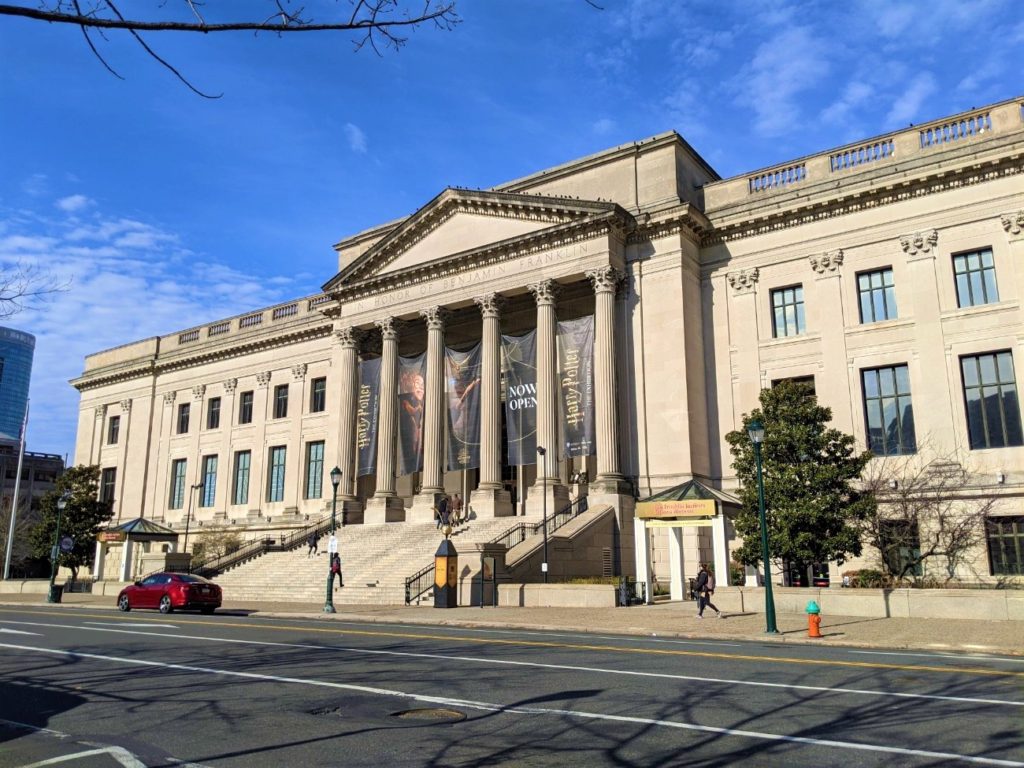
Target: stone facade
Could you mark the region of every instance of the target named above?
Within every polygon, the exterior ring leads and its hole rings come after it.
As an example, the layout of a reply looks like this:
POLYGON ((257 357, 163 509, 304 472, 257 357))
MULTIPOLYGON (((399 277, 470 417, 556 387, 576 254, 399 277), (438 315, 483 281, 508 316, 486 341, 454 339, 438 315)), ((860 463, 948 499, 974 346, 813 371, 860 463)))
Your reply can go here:
MULTIPOLYGON (((317 295, 91 355, 75 385, 82 393, 75 461, 117 469, 116 518, 143 516, 178 527, 191 510, 195 524, 237 526, 249 535, 329 514, 331 491, 325 472, 335 464, 343 470, 338 499, 353 523, 429 520, 433 493, 463 491, 478 514, 503 517, 538 508, 546 487, 548 510, 581 493, 616 508, 621 547, 632 550, 631 500, 696 477, 727 491, 737 485, 724 438, 757 403, 758 391, 780 379, 811 377, 819 399, 833 410, 835 426, 869 442, 863 372, 906 366, 916 431, 938 453, 972 444, 961 366, 964 358, 1007 352, 1016 372, 1024 365, 1024 207, 1022 102, 1013 100, 723 181, 675 132, 628 144, 483 191, 448 188, 410 217, 376 227, 336 243, 337 269, 317 295), (555 321, 594 315, 595 456, 565 460, 556 449, 518 475, 502 463, 500 337, 537 329, 537 444, 558 446, 555 321), (441 394, 443 348, 482 341, 480 470, 445 472, 445 402, 441 394), (395 477, 398 357, 426 352, 422 473, 395 477), (376 475, 355 479, 358 361, 378 355, 383 363, 376 475), (316 495, 306 487, 311 444, 323 442, 323 481, 316 495), (248 450, 248 494, 238 495, 238 454, 248 450), (283 488, 270 490, 270 461, 283 462, 283 488), (175 485, 204 485, 195 498, 174 498, 175 485), (109 444, 105 420, 120 416, 119 441, 109 444), (966 306, 963 279, 981 286, 966 306), (313 391, 320 379, 327 381, 322 410, 313 391)), ((1000 497, 1000 514, 1021 516, 1024 452, 1014 436, 1011 446, 966 450, 967 493, 1000 497)), ((709 542, 687 532, 688 563, 708 558, 709 542)), ((991 577, 983 551, 973 574, 991 577)), ((1007 396, 1015 381, 999 382, 1007 396)))

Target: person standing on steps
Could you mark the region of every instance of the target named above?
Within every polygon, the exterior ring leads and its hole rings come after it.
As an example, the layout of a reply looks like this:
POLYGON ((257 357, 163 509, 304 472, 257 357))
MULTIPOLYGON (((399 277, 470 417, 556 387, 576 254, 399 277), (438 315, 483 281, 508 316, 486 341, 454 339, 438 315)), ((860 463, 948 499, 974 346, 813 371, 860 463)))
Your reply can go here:
POLYGON ((341 570, 341 561, 340 554, 336 553, 332 555, 331 564, 331 573, 337 577, 338 581, 335 586, 335 590, 344 586, 342 573, 341 570))
POLYGON ((451 516, 452 524, 458 526, 462 521, 463 501, 457 492, 453 497, 451 504, 451 516))
POLYGON ((435 508, 437 516, 437 528, 439 529, 443 526, 449 524, 449 500, 446 494, 443 493, 438 495, 435 508))
POLYGON ((700 567, 700 571, 696 580, 695 587, 698 597, 698 610, 697 619, 703 619, 703 613, 706 607, 709 607, 716 612, 717 618, 722 618, 722 612, 710 601, 715 588, 715 582, 713 574, 709 570, 708 563, 702 563, 700 567))
POLYGON ((307 559, 312 556, 318 555, 318 538, 314 532, 311 532, 307 539, 308 550, 307 553, 307 559))

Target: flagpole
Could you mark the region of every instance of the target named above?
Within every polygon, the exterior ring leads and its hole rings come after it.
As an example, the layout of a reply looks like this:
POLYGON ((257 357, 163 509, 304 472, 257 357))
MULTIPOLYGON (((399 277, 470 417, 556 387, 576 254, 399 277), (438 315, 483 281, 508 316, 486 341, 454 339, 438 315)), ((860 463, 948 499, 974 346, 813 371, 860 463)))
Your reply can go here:
POLYGON ((27 424, 29 413, 29 401, 26 399, 26 407, 20 436, 19 457, 10 514, 11 516, 4 565, 3 579, 7 581, 10 577, 10 569, 15 531, 16 518, 20 488, 27 429, 27 424))

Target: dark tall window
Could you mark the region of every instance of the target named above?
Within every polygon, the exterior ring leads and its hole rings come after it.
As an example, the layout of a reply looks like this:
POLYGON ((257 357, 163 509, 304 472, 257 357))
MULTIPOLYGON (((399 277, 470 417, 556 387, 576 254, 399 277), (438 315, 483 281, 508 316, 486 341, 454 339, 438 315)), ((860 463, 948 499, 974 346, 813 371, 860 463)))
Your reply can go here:
POLYGON ((116 475, 117 471, 116 468, 104 468, 102 471, 100 501, 107 503, 113 503, 115 493, 116 475))
POLYGON ((110 416, 108 424, 107 444, 114 444, 118 443, 119 437, 119 428, 120 416, 110 416))
POLYGON ((799 335, 806 331, 803 291, 802 286, 795 286, 771 291, 771 297, 773 316, 773 336, 777 338, 799 335))
POLYGON ((274 387, 274 398, 273 413, 275 419, 285 418, 287 416, 288 404, 288 385, 286 384, 274 387))
POLYGON ((220 421, 221 397, 215 397, 209 399, 207 406, 207 429, 218 429, 220 421))
POLYGON ((897 318, 897 312, 894 288, 893 272, 891 268, 876 271, 857 274, 861 323, 872 323, 897 318))
POLYGON ((172 462, 170 492, 168 504, 169 509, 181 509, 184 505, 187 459, 177 459, 172 462))
POLYGON ((238 420, 239 424, 248 424, 252 422, 253 408, 253 391, 245 391, 240 394, 239 403, 239 413, 238 420))
POLYGON ((183 434, 188 433, 189 429, 190 405, 189 403, 179 404, 178 412, 177 427, 177 434, 183 434))
POLYGON ((215 454, 203 457, 202 477, 201 480, 202 490, 200 507, 210 507, 214 505, 215 500, 217 476, 218 458, 215 454))
POLYGON ((906 455, 916 452, 916 440, 908 368, 905 364, 891 367, 863 370, 862 376, 868 449, 877 455, 906 455))
POLYGON ((310 413, 323 412, 326 408, 326 378, 322 377, 313 379, 311 383, 310 398, 310 413))
POLYGON ((232 503, 236 505, 248 504, 250 467, 251 459, 251 452, 247 450, 235 452, 235 464, 232 503))
POLYGON ((986 529, 991 575, 1024 575, 1024 516, 1001 516, 999 517, 989 517, 986 522, 986 529))
POLYGON ((972 449, 1019 446, 1023 444, 1019 406, 1016 388, 1012 355, 1010 351, 1001 351, 995 353, 961 357, 961 365, 968 424, 969 444, 972 449))
POLYGON ((317 499, 322 497, 323 464, 324 454, 324 441, 307 443, 305 499, 317 499))
POLYGON ((284 494, 286 449, 285 445, 269 448, 269 458, 267 492, 267 502, 278 502, 283 501, 284 494))
POLYGON ((978 251, 954 255, 953 261, 958 303, 960 308, 999 302, 993 254, 990 248, 978 251))

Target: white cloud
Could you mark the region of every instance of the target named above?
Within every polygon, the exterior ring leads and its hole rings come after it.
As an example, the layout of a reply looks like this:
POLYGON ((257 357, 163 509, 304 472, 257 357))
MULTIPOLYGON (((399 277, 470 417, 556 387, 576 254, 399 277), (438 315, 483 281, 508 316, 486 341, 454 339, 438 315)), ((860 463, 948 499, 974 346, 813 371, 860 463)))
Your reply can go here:
POLYGON ((912 79, 908 86, 895 100, 884 122, 892 128, 905 127, 919 117, 920 110, 925 100, 936 91, 937 85, 934 76, 928 72, 923 72, 912 79))
POLYGON ((85 225, 71 226, 63 220, 23 221, 5 212, 0 228, 7 230, 0 240, 0 273, 16 264, 29 264, 53 271, 55 279, 69 283, 67 290, 50 296, 48 300, 9 319, 9 325, 37 335, 31 390, 32 401, 46 406, 32 409, 29 431, 29 449, 73 454, 80 396, 67 382, 81 374, 86 355, 149 337, 168 334, 280 302, 306 290, 297 288, 294 276, 255 276, 214 260, 199 260, 181 244, 181 237, 154 224, 127 218, 107 218, 97 211, 85 225))
POLYGON ((40 196, 46 194, 48 187, 48 177, 44 174, 38 173, 30 176, 22 182, 22 190, 27 194, 34 197, 40 196))
POLYGON ((71 213, 77 212, 89 207, 93 204, 92 200, 84 195, 80 194, 76 194, 60 199, 54 204, 60 209, 66 212, 71 213))
POLYGON ((752 61, 740 71, 731 84, 740 92, 738 102, 752 110, 756 119, 755 127, 758 132, 767 136, 781 135, 792 129, 801 117, 797 97, 821 83, 827 77, 830 70, 827 42, 808 27, 792 27, 783 30, 759 46, 752 61))
POLYGON ((344 129, 349 145, 350 149, 356 153, 363 154, 367 153, 367 139, 365 133, 357 126, 351 123, 346 123, 344 129))
POLYGON ((594 122, 592 126, 592 131, 598 135, 606 135, 614 129, 616 124, 612 119, 605 117, 594 122))
POLYGON ((844 124, 849 122, 851 112, 860 106, 868 102, 874 91, 873 87, 863 82, 857 81, 848 84, 840 98, 825 108, 821 114, 821 118, 824 122, 836 124, 844 124))

